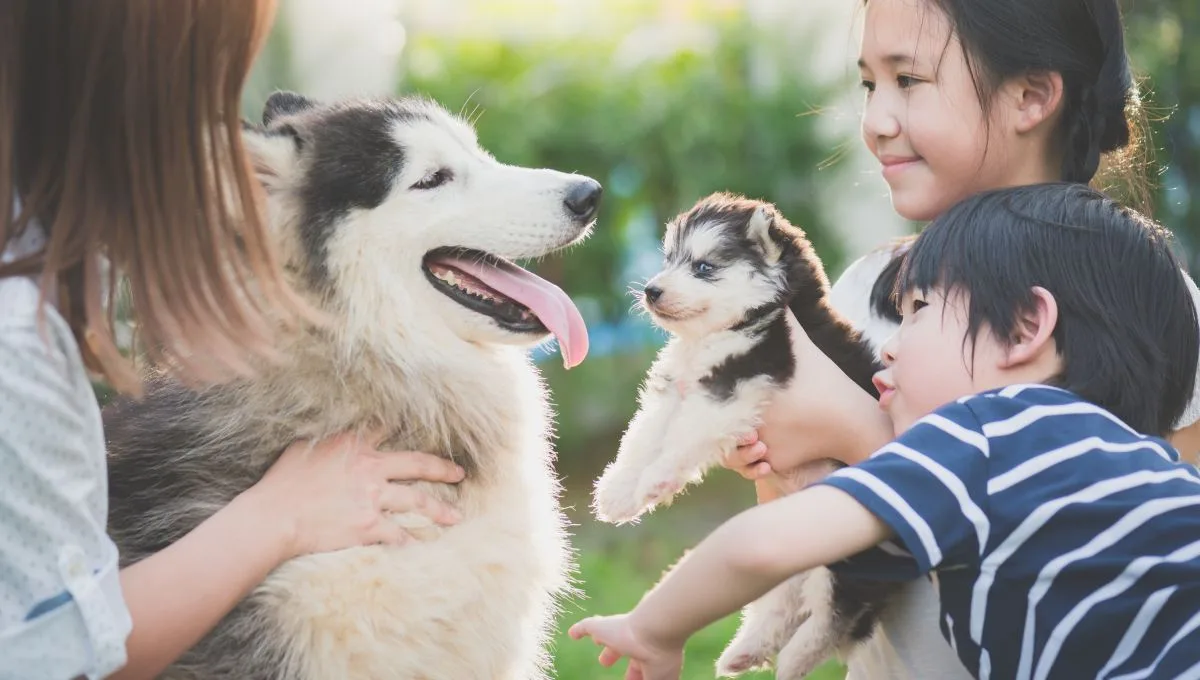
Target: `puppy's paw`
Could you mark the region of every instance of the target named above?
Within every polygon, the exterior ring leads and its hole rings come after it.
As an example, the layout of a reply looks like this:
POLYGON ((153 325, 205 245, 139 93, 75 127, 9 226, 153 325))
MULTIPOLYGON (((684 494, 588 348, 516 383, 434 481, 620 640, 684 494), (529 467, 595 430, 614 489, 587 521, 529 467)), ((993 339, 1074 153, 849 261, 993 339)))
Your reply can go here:
POLYGON ((766 641, 744 638, 740 636, 735 638, 717 660, 716 667, 716 673, 718 677, 733 677, 752 670, 768 668, 776 650, 770 648, 766 641))
POLYGON ((797 631, 779 653, 776 662, 776 680, 802 680, 828 660, 835 657, 838 651, 838 635, 827 626, 827 622, 811 617, 797 631))
POLYGON ((610 467, 598 481, 594 490, 592 507, 594 515, 601 521, 617 524, 633 521, 647 509, 647 505, 641 501, 638 492, 638 478, 622 468, 610 467))
POLYGON ((655 474, 655 470, 651 468, 642 477, 638 484, 636 495, 639 503, 643 508, 648 509, 661 505, 667 505, 683 488, 686 481, 671 477, 665 477, 655 474))

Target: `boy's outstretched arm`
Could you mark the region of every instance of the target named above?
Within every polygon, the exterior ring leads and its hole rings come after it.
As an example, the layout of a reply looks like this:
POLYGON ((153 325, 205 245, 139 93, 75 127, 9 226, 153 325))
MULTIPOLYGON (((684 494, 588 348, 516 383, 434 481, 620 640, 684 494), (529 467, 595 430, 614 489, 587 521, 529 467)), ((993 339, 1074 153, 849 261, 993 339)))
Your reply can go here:
POLYGON ((647 680, 679 676, 677 662, 687 639, 698 630, 740 609, 794 574, 854 555, 887 539, 892 534, 886 524, 841 489, 818 486, 744 511, 718 528, 683 559, 628 615, 613 617, 591 617, 572 626, 570 633, 576 640, 588 634, 607 648, 600 658, 607 666, 622 656, 630 656, 647 680))

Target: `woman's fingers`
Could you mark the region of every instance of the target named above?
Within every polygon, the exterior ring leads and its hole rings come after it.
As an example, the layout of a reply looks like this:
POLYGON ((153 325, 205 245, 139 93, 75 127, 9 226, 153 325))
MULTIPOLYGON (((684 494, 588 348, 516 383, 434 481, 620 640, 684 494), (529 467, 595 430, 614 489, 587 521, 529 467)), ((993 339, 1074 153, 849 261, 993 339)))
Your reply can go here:
POLYGON ((385 545, 398 546, 407 543, 412 537, 406 530, 393 522, 385 519, 377 523, 372 532, 375 543, 385 545))
POLYGON ((382 510, 397 513, 413 512, 424 516, 438 524, 445 525, 453 525, 462 519, 460 513, 450 505, 416 489, 415 487, 389 483, 384 486, 380 495, 380 505, 382 510))
POLYGON ((387 481, 425 481, 451 483, 461 482, 465 475, 463 468, 446 459, 422 452, 408 451, 380 453, 377 457, 380 470, 387 481))

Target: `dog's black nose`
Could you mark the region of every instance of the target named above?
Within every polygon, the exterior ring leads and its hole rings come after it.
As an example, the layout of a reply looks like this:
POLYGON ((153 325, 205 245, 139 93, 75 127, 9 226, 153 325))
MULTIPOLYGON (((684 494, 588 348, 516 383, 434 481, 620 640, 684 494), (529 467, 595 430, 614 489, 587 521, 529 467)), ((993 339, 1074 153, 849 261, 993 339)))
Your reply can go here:
POLYGON ((644 290, 645 297, 648 302, 653 303, 657 301, 664 291, 659 287, 651 285, 646 287, 644 290))
POLYGON ((570 213, 582 221, 589 221, 595 217, 603 190, 601 185, 593 179, 585 178, 570 188, 564 200, 564 204, 570 213))

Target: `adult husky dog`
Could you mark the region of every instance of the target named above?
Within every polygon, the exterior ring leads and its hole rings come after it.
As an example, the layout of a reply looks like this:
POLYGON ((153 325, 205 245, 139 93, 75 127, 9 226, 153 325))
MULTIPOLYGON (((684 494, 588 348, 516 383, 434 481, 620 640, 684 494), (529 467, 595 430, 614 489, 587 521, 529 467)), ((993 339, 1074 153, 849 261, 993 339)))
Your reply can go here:
POLYGON ((420 538, 401 547, 366 547, 296 558, 278 568, 207 637, 165 674, 170 678, 517 680, 545 677, 547 639, 558 597, 568 588, 571 560, 548 439, 550 425, 544 389, 526 350, 554 333, 568 367, 581 361, 587 349, 586 329, 577 309, 560 289, 509 262, 544 255, 583 239, 593 223, 602 187, 588 177, 503 165, 479 148, 471 127, 425 99, 369 100, 324 105, 288 92, 270 97, 260 126, 248 126, 245 137, 268 195, 269 212, 289 273, 333 323, 284 335, 282 365, 268 366, 255 378, 197 392, 165 379, 153 380, 143 401, 121 401, 106 411, 111 490, 110 529, 127 564, 167 546, 258 480, 283 449, 294 440, 382 428, 389 433, 384 448, 422 450, 452 458, 467 470, 466 479, 456 486, 422 482, 428 492, 457 506, 464 520, 447 529, 414 516, 395 516, 420 538))

